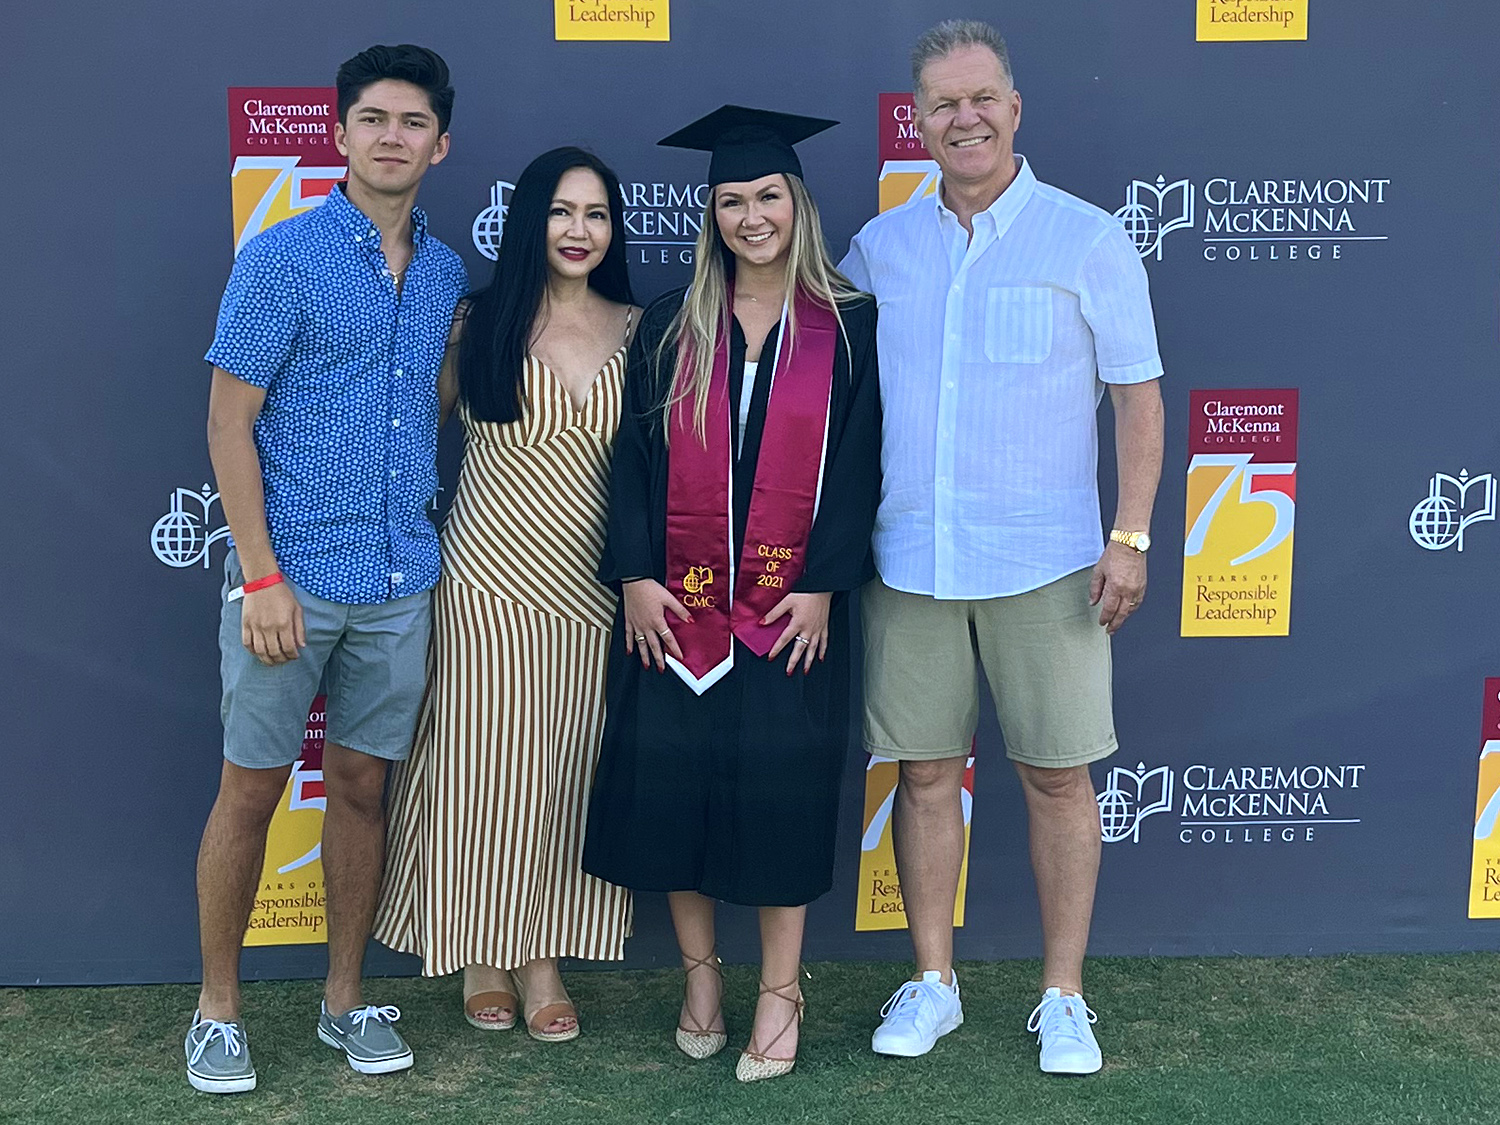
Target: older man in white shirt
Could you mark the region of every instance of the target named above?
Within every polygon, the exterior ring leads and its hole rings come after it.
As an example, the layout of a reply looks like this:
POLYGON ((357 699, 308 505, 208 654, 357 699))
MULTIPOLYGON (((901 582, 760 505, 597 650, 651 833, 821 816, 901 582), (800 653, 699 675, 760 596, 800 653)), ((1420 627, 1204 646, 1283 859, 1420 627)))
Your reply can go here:
POLYGON ((1039 181, 1012 145, 1022 112, 1003 39, 984 22, 948 20, 923 35, 912 53, 918 132, 942 172, 939 192, 877 216, 856 236, 841 270, 877 298, 884 425, 882 495, 873 542, 880 577, 864 591, 867 750, 901 762, 894 826, 896 856, 918 973, 891 996, 872 1042, 879 1054, 921 1056, 964 1019, 952 957, 952 915, 963 855, 962 775, 977 720, 979 667, 990 682, 1005 740, 1025 792, 1043 932, 1043 994, 1027 1028, 1038 1033, 1046 1073, 1093 1073, 1102 1063, 1081 981, 1102 839, 1088 764, 1114 752, 1109 639, 1145 597, 1148 530, 1163 455, 1160 362, 1144 268, 1122 226, 1104 211, 1039 181), (1108 545, 1102 535, 1097 480, 1097 407, 1107 386, 1115 416, 1119 499, 1108 545))

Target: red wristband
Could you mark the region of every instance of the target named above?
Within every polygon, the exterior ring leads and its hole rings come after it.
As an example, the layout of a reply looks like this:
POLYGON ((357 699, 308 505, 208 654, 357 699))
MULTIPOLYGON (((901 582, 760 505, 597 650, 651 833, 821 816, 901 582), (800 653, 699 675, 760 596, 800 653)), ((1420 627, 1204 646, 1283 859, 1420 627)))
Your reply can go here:
POLYGON ((243 584, 242 589, 243 594, 248 595, 285 581, 283 575, 278 571, 264 577, 243 584))

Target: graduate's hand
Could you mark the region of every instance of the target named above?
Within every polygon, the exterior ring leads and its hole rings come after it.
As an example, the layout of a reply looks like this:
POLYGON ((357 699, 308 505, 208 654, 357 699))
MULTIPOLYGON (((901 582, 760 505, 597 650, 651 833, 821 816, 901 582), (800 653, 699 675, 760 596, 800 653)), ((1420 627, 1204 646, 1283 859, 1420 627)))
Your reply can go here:
POLYGON ((665 670, 664 651, 680 661, 684 658, 665 616, 669 610, 684 622, 692 622, 692 616, 665 587, 653 579, 646 578, 623 583, 625 614, 625 645, 627 653, 638 652, 643 666, 648 668, 653 661, 659 673, 665 670))
POLYGON ((784 648, 791 647, 791 653, 787 666, 787 676, 791 675, 800 661, 805 675, 811 669, 814 659, 822 660, 826 656, 828 623, 832 594, 828 592, 816 593, 789 593, 762 620, 762 624, 769 625, 784 617, 790 617, 786 628, 768 655, 768 660, 774 660, 784 648))

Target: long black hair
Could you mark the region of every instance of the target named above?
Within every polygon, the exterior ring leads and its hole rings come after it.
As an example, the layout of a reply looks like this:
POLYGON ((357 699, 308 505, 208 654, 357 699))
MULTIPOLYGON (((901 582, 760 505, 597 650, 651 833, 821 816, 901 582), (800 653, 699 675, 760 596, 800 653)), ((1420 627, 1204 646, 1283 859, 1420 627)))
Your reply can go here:
POLYGON ((606 299, 623 304, 635 304, 627 271, 623 199, 617 175, 595 155, 575 147, 562 147, 540 155, 528 165, 516 183, 502 230, 502 241, 491 284, 472 296, 459 347, 458 378, 460 395, 471 415, 480 420, 503 423, 518 421, 522 412, 522 371, 549 278, 546 238, 549 213, 561 177, 574 168, 587 168, 599 175, 606 188, 613 236, 601 261, 588 277, 588 285, 606 299))

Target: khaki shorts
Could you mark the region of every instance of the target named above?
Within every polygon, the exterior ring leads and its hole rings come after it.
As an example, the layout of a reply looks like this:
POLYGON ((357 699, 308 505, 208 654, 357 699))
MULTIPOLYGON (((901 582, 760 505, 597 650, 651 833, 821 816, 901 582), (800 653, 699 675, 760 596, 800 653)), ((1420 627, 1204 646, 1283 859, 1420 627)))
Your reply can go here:
POLYGON ((977 674, 982 663, 995 703, 1009 758, 1046 769, 1076 767, 1107 757, 1117 748, 1112 716, 1110 639, 1088 600, 1091 570, 1083 570, 1021 595, 979 600, 945 600, 893 590, 877 578, 862 590, 862 621, 865 651, 864 742, 870 754, 901 760, 943 759, 968 754, 977 727, 979 698, 977 674))

